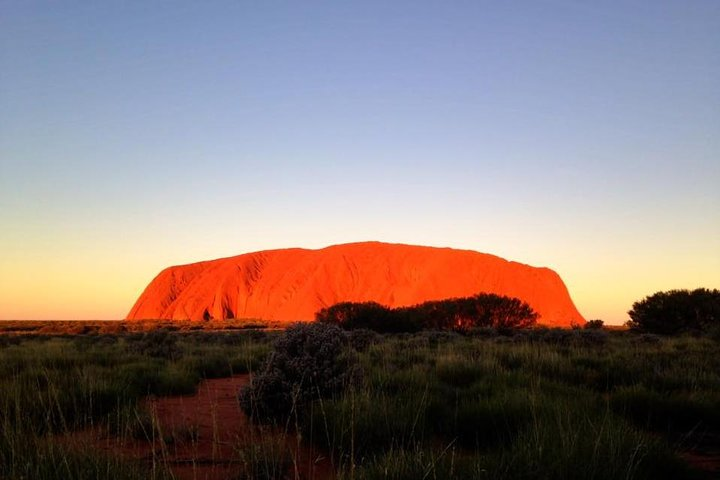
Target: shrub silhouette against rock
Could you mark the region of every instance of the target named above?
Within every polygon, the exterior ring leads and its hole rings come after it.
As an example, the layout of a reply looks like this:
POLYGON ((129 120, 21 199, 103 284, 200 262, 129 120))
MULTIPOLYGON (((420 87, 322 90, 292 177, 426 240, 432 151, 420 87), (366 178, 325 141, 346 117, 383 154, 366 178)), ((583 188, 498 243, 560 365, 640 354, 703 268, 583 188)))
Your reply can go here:
POLYGON ((720 326, 720 290, 700 288, 695 290, 672 290, 664 292, 658 292, 634 303, 631 309, 628 313, 631 319, 627 324, 633 330, 646 333, 670 335, 687 332, 692 333, 707 333, 720 326))
POLYGON ((348 330, 365 328, 381 332, 414 332, 422 330, 453 330, 463 332, 479 328, 491 327, 500 331, 531 327, 536 323, 538 315, 528 304, 517 298, 485 293, 481 293, 473 296, 426 302, 413 306, 390 309, 373 302, 358 303, 344 302, 322 309, 316 313, 316 321, 336 325, 348 330))
POLYGON ((242 389, 239 396, 240 405, 244 412, 253 419, 261 421, 285 421, 295 414, 301 413, 297 409, 318 398, 327 398, 341 391, 350 384, 358 380, 358 371, 356 363, 349 353, 347 337, 338 326, 320 323, 293 324, 286 330, 276 343, 272 352, 257 374, 252 377, 250 384, 242 389))
POLYGON ((377 331, 393 332, 394 331, 408 331, 402 329, 396 318, 390 318, 394 315, 392 310, 376 302, 341 302, 320 310, 315 315, 316 321, 328 324, 334 324, 349 330, 361 328, 377 331))

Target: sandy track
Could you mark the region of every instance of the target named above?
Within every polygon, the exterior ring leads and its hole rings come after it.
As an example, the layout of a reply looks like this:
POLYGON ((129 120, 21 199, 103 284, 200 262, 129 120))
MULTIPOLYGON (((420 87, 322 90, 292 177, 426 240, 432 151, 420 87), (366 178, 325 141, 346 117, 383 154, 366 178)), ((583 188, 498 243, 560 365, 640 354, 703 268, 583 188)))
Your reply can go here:
POLYGON ((259 427, 251 424, 240 408, 237 399, 239 389, 249 381, 248 374, 227 378, 206 380, 200 383, 197 393, 193 395, 164 397, 150 397, 143 402, 143 407, 149 411, 153 426, 147 433, 148 440, 115 437, 99 430, 79 432, 73 435, 73 441, 83 446, 110 452, 143 462, 154 468, 163 465, 169 466, 175 479, 182 480, 215 480, 257 478, 318 479, 322 480, 334 478, 334 470, 328 459, 323 455, 297 445, 295 436, 285 434, 275 429, 259 427))

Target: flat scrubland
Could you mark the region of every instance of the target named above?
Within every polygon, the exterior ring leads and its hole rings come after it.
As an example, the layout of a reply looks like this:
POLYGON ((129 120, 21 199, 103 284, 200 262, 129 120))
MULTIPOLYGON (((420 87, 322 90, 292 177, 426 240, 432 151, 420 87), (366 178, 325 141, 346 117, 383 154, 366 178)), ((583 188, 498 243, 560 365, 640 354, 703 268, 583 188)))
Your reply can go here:
MULTIPOLYGON (((597 330, 536 329, 499 334, 488 328, 464 335, 442 332, 384 335, 359 330, 348 335, 345 355, 353 360, 359 380, 332 397, 299 406, 289 421, 273 427, 292 441, 279 443, 273 435, 260 435, 233 445, 233 478, 293 478, 308 475, 297 469, 298 450, 288 444, 313 448, 331 463, 335 478, 378 479, 656 479, 717 478, 720 441, 720 344, 714 338, 669 337, 597 330)), ((194 394, 201 380, 257 372, 283 332, 234 329, 218 332, 161 330, 48 336, 37 332, 0 335, 0 479, 177 479, 174 461, 159 447, 140 459, 127 456, 121 448, 97 448, 97 435, 83 440, 82 432, 102 430, 105 447, 117 439, 168 445, 197 440, 193 428, 180 432, 160 431, 146 398, 194 394)))
POLYGON ((28 321, 24 320, 13 321, 13 320, 0 321, 0 335, 5 334, 77 335, 110 334, 117 334, 137 332, 147 332, 160 329, 183 332, 192 331, 219 331, 253 329, 273 329, 282 328, 284 324, 257 319, 236 319, 232 320, 214 320, 202 322, 190 321, 156 320, 134 321, 112 320, 83 321, 51 320, 28 321))

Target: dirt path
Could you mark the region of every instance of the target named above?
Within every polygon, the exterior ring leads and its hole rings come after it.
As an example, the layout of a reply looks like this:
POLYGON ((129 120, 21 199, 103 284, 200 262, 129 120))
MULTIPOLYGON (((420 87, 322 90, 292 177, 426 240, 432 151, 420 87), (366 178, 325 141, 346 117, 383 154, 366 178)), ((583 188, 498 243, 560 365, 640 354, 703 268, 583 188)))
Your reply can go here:
POLYGON ((680 457, 696 469, 708 479, 716 479, 720 478, 720 435, 711 433, 702 435, 696 439, 692 449, 681 452, 680 457))
POLYGON ((143 402, 143 406, 150 414, 152 425, 148 425, 144 434, 148 440, 124 439, 97 432, 83 432, 77 439, 91 442, 93 447, 145 462, 153 467, 168 466, 177 480, 218 480, 246 478, 311 479, 326 480, 334 478, 334 469, 327 458, 302 446, 298 446, 294 435, 287 435, 276 430, 252 425, 239 407, 237 397, 240 387, 249 382, 248 374, 234 377, 202 381, 195 395, 167 397, 152 397, 143 402))
POLYGON ((163 397, 149 399, 145 404, 155 422, 156 433, 159 437, 154 446, 159 447, 162 460, 171 466, 173 472, 179 480, 191 479, 204 480, 233 477, 240 474, 237 451, 253 440, 246 435, 252 428, 247 418, 242 414, 237 401, 238 390, 249 381, 249 377, 244 375, 229 378, 208 380, 201 383, 196 394, 191 396, 163 397))

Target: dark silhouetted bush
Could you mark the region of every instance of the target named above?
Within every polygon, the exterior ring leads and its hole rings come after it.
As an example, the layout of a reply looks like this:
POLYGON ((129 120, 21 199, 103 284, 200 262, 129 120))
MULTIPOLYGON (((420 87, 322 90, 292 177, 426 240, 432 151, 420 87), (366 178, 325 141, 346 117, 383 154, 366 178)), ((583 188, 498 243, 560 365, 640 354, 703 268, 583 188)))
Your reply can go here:
POLYGON ((296 324, 288 328, 277 341, 272 352, 257 374, 253 376, 251 384, 241 390, 239 398, 240 404, 245 413, 255 419, 263 421, 271 420, 284 421, 299 407, 315 399, 329 397, 341 391, 352 382, 357 380, 358 373, 355 361, 348 355, 347 338, 343 331, 336 326, 322 323, 309 323, 307 324, 296 324))
POLYGON ((695 333, 709 332, 720 324, 720 290, 711 290, 702 288, 694 290, 673 290, 665 292, 658 292, 640 301, 634 303, 631 309, 628 313, 631 319, 628 324, 631 329, 642 332, 667 335, 686 332, 695 333))
POLYGON ((412 325, 394 311, 375 302, 341 302, 318 311, 315 316, 318 322, 337 325, 348 330, 363 328, 369 329, 379 332, 395 333, 400 332, 410 332, 420 330, 419 326, 412 325))
POLYGON ((343 302, 321 310, 316 315, 317 322, 334 324, 346 329, 366 328, 380 332, 416 332, 422 330, 452 330, 464 332, 479 328, 491 328, 501 331, 532 327, 536 322, 538 315, 528 304, 517 298, 484 293, 473 296, 426 302, 413 306, 390 309, 374 302, 359 303, 343 302))
POLYGON ((604 321, 600 319, 595 319, 591 320, 588 320, 584 327, 586 329, 602 329, 604 326, 604 321))

